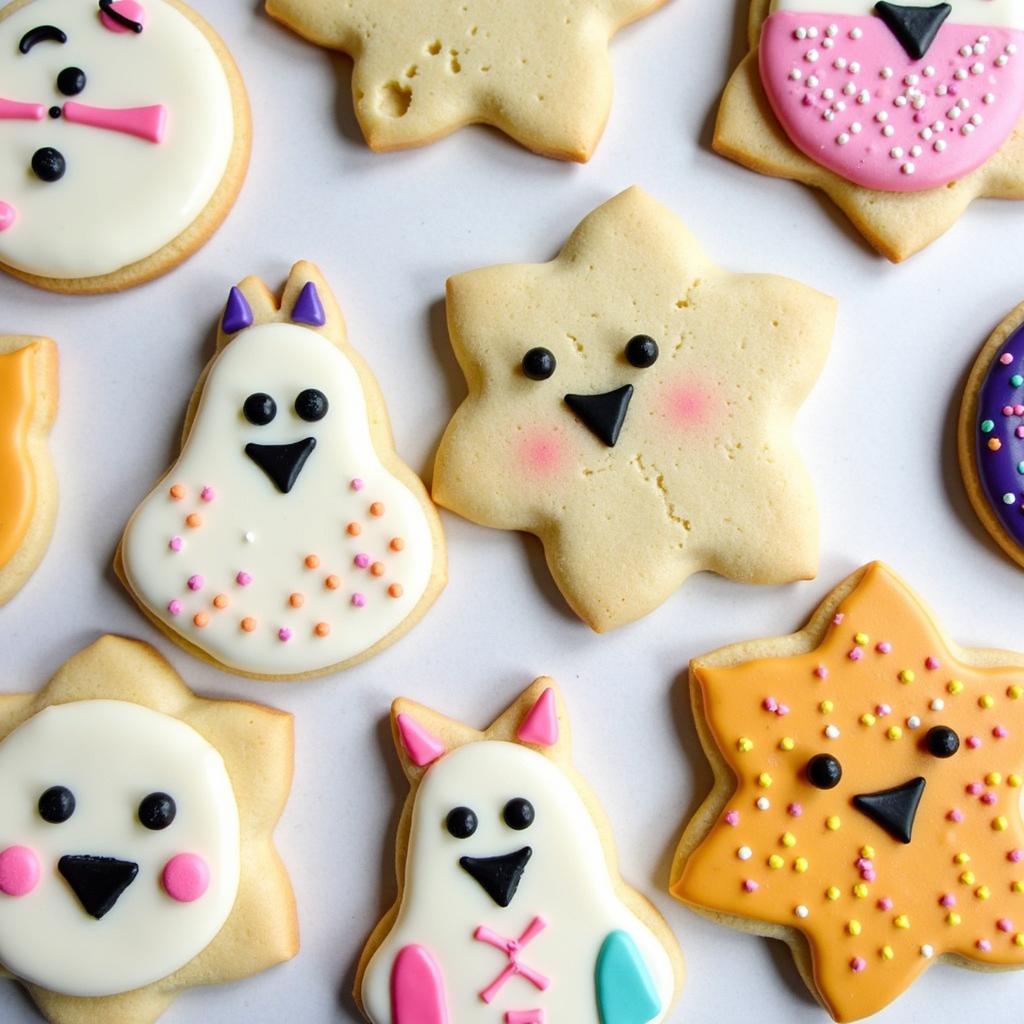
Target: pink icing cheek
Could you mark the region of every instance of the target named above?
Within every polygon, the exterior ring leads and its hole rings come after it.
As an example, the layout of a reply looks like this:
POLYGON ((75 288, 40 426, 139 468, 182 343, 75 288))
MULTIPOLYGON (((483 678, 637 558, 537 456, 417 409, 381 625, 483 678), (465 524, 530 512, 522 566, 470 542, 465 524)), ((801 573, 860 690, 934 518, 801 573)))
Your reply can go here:
POLYGON ((692 430, 706 426, 712 420, 714 409, 713 400, 707 389, 692 380, 682 380, 671 384, 665 393, 663 401, 664 414, 670 422, 682 430, 692 430))
POLYGON ((40 879, 40 862, 35 852, 25 846, 11 846, 0 852, 0 891, 6 895, 16 897, 27 895, 35 889, 40 879))
POLYGON ((7 202, 0 201, 0 233, 10 228, 16 220, 16 209, 7 202))
POLYGON ((524 437, 517 442, 516 452, 519 463, 529 474, 544 477, 549 477, 560 473, 568 466, 570 459, 570 448, 559 431, 550 429, 536 429, 526 433, 524 437))
POLYGON ((144 26, 146 21, 146 12, 144 7, 135 0, 113 0, 113 2, 100 4, 100 21, 106 29, 114 33, 119 34, 135 31, 119 21, 108 12, 112 11, 131 22, 144 26))
POLYGON ((208 864, 202 857, 191 853, 182 853, 174 856, 165 865, 162 876, 163 886, 168 895, 179 902, 190 903, 199 899, 207 892, 210 882, 210 872, 208 864))

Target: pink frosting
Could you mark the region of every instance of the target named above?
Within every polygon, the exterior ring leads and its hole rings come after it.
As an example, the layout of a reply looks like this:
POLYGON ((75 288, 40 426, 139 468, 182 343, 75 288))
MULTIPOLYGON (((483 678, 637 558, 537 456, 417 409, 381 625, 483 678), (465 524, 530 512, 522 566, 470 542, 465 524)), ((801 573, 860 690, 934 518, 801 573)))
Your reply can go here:
POLYGON ((553 689, 547 688, 542 694, 523 720, 517 732, 517 738, 524 742, 547 747, 552 746, 558 741, 559 731, 556 705, 553 689))
POLYGON ((88 126, 129 135, 154 143, 160 143, 163 139, 166 127, 167 111, 163 105, 155 105, 133 108, 107 108, 91 106, 74 101, 67 101, 63 107, 63 115, 67 121, 88 126))
POLYGON ((210 880, 210 870, 205 860, 196 854, 188 853, 180 853, 171 858, 164 867, 162 880, 165 891, 176 901, 186 903, 194 902, 203 896, 209 888, 210 880))
POLYGON ((1008 28, 945 23, 923 60, 912 60, 880 18, 872 15, 848 16, 783 12, 772 13, 763 26, 760 47, 760 74, 772 108, 794 145, 811 159, 853 183, 875 190, 905 192, 936 188, 960 179, 987 161, 1003 145, 1024 110, 1023 31, 1008 28))
MULTIPOLYGON (((110 5, 113 10, 132 21, 145 25, 146 19, 146 13, 144 7, 135 0, 116 0, 110 5)), ((128 32, 129 30, 103 12, 100 12, 100 19, 104 27, 110 31, 119 34, 128 32)))
POLYGON ((439 967, 429 951, 425 947, 413 944, 402 948, 396 957, 391 976, 391 993, 392 1017, 397 1022, 409 1021, 418 1024, 449 1024, 444 992, 444 984, 439 967))
POLYGON ((0 852, 0 892, 13 897, 18 897, 26 895, 35 889, 40 877, 40 864, 37 855, 30 848, 15 845, 7 848, 0 852))
POLYGON ((12 226, 16 218, 16 211, 14 207, 6 202, 0 200, 0 232, 4 231, 12 226))
POLYGON ((444 754, 445 749, 441 742, 410 716, 406 714, 399 714, 396 719, 396 723, 400 740, 409 757, 413 764, 419 767, 423 767, 433 762, 444 754))

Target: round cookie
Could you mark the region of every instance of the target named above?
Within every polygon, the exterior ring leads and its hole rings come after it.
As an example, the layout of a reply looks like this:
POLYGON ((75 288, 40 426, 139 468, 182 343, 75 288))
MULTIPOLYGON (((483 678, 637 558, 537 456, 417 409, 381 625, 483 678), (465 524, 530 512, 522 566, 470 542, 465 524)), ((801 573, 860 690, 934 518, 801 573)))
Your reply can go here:
POLYGON ((271 832, 291 788, 292 716, 259 705, 197 699, 152 647, 108 635, 70 659, 39 694, 0 695, 0 769, 6 782, 0 795, 0 963, 27 988, 45 1017, 54 1024, 94 1021, 98 1024, 149 1024, 181 989, 245 977, 290 958, 298 949, 294 904, 288 879, 272 845, 271 832))
POLYGON ((223 43, 201 17, 178 0, 16 0, 0 12, 0 45, 6 54, 0 76, 0 268, 38 287, 69 293, 109 292, 140 284, 170 270, 202 245, 222 222, 240 190, 248 164, 251 134, 248 102, 238 70, 223 43))
POLYGON ((967 492, 974 510, 990 534, 1008 556, 1024 568, 1024 403, 1024 308, 1024 303, 1014 309, 995 330, 979 353, 966 385, 961 407, 958 432, 959 461, 967 492))
POLYGON ((920 600, 888 567, 875 562, 855 572, 828 596, 803 631, 787 637, 741 643, 693 660, 690 667, 691 694, 701 742, 715 772, 714 789, 684 832, 671 872, 671 893, 716 921, 787 942, 806 984, 837 1021, 853 1021, 881 1011, 939 958, 986 971, 1024 967, 1024 822, 1020 807, 1024 775, 1024 655, 1004 651, 961 649, 946 638, 920 600))
POLYGON ((446 581, 445 551, 439 518, 420 480, 396 455, 383 399, 370 371, 347 342, 343 317, 320 272, 308 262, 294 266, 279 304, 262 283, 251 278, 230 292, 214 357, 198 384, 189 410, 180 457, 129 520, 116 560, 117 571, 146 614, 170 637, 209 662, 242 674, 267 679, 297 679, 337 671, 371 656, 405 633, 433 603, 446 581))
POLYGON ((374 931, 359 962, 355 990, 357 1002, 372 1024, 439 1024, 450 1019, 465 1024, 539 1024, 559 1020, 582 1024, 656 1024, 666 1020, 683 981, 682 957, 670 930, 652 905, 618 876, 610 826, 571 761, 568 717, 553 680, 540 677, 483 733, 401 698, 392 707, 392 726, 397 752, 411 787, 400 821, 397 842, 398 900, 374 931))

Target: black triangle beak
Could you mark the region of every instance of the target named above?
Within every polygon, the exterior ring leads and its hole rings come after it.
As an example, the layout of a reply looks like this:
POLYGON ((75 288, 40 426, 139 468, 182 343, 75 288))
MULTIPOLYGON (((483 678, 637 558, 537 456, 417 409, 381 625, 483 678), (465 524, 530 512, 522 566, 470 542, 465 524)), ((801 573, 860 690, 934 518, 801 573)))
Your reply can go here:
POLYGON ((912 831, 916 815, 926 784, 923 778, 918 777, 894 788, 867 794, 854 796, 852 801, 856 809, 880 826, 892 837, 905 844, 910 844, 912 837, 912 831))
POLYGON ((505 855, 487 858, 462 857, 459 862, 460 866, 476 880, 498 906, 504 908, 508 907, 514 898, 527 863, 532 855, 532 850, 529 846, 505 855))
POLYGON ((633 392, 633 385, 626 385, 610 392, 594 395, 567 394, 564 399, 568 406, 590 431, 609 447, 615 446, 624 423, 633 392))
POLYGON ((295 485, 306 462, 316 445, 315 438, 310 437, 290 444, 272 445, 263 445, 252 443, 246 444, 245 453, 254 463, 259 466, 281 492, 287 495, 295 485))
POLYGON ((950 4, 942 3, 927 7, 880 2, 875 4, 875 12, 883 21, 909 56, 916 61, 922 59, 931 47, 941 27, 952 11, 950 4))
POLYGON ((67 881, 86 913, 98 920, 110 911, 138 874, 138 865, 133 862, 124 861, 109 857, 82 855, 64 855, 58 862, 58 870, 67 881))

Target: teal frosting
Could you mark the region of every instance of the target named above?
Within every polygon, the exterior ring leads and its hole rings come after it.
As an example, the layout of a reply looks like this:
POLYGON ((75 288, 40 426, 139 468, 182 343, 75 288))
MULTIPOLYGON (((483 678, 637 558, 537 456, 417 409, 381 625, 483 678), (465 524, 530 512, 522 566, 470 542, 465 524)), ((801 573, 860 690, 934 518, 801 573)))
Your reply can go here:
POLYGON ((609 934, 602 944, 595 967, 596 994, 601 1024, 647 1024, 661 1012, 661 1003, 652 979, 635 942, 626 931, 618 930, 609 934))

